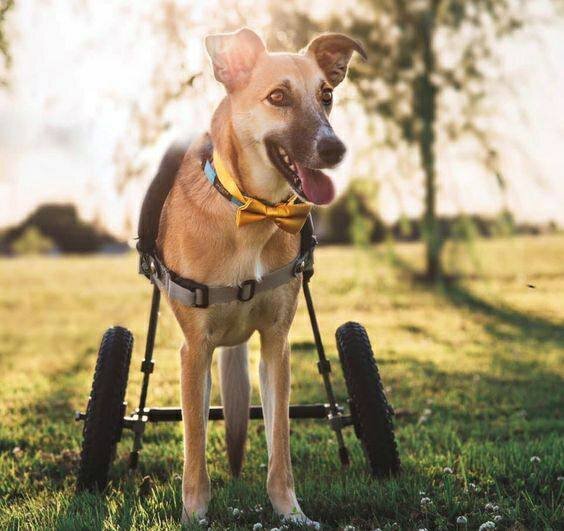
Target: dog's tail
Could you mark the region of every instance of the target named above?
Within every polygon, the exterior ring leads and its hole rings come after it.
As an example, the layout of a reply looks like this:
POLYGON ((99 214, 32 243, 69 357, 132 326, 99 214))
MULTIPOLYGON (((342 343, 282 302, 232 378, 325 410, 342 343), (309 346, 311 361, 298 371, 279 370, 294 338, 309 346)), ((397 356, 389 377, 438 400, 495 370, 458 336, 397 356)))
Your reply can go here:
POLYGON ((229 463, 232 473, 235 477, 239 476, 242 466, 244 456, 249 416, 250 398, 250 385, 248 371, 248 357, 247 344, 243 343, 234 347, 225 347, 221 349, 219 360, 220 385, 225 422, 227 451, 229 463))

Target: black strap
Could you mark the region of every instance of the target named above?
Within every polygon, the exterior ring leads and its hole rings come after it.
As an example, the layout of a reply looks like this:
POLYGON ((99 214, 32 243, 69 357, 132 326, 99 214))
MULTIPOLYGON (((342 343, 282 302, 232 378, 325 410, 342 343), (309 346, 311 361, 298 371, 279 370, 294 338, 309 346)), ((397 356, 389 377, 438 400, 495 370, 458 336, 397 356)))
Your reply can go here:
POLYGON ((300 235, 300 257, 302 257, 304 262, 303 269, 304 278, 307 282, 313 275, 314 270, 313 253, 314 249, 318 242, 314 232, 313 220, 311 214, 309 214, 304 225, 301 230, 300 235))

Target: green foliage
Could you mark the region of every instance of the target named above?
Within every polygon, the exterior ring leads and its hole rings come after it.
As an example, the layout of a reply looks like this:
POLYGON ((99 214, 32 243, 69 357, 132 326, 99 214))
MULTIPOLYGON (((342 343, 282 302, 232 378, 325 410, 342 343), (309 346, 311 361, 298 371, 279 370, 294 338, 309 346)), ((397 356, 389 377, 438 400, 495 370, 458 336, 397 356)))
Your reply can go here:
POLYGON ((12 243, 11 248, 12 252, 17 255, 34 254, 46 254, 54 250, 56 247, 51 239, 45 236, 34 226, 30 226, 12 243))
POLYGON ((475 244, 476 240, 479 236, 479 231, 473 219, 469 216, 464 214, 458 217, 453 224, 450 236, 454 243, 451 249, 451 263, 455 263, 457 258, 455 255, 459 254, 459 250, 460 244, 463 244, 476 269, 480 270, 480 263, 475 244))
POLYGON ((495 233, 496 236, 505 237, 515 234, 516 230, 515 221, 513 216, 510 211, 504 210, 498 216, 496 220, 495 233))
MULTIPOLYGON (((321 330, 340 402, 346 397, 333 336, 338 325, 352 318, 364 324, 369 332, 385 386, 397 413, 396 425, 404 471, 397 479, 372 481, 365 473, 363 455, 351 429, 346 431, 346 441, 353 458, 349 470, 340 469, 334 435, 325 422, 293 420, 291 440, 297 494, 307 515, 321 521, 327 529, 342 529, 348 524, 360 529, 456 529, 456 517, 465 514, 471 531, 500 514, 498 529, 563 529, 562 456, 564 452, 562 410, 564 327, 563 236, 545 236, 475 242, 484 263, 484 276, 476 276, 470 263, 457 264, 464 282, 430 290, 414 282, 409 270, 421 267, 421 244, 395 244, 396 268, 388 264, 385 248, 322 247, 316 251, 316 271, 312 284, 321 330), (433 503, 422 508, 422 497, 429 497, 433 503), (496 513, 486 507, 487 502, 499 506, 496 513)), ((133 330, 135 342, 128 394, 128 411, 134 409, 142 375, 138 369, 144 348, 150 293, 149 283, 137 274, 136 255, 120 256, 0 259, 0 405, 0 529, 179 529, 181 511, 182 429, 180 424, 150 425, 145 432, 139 473, 129 476, 126 468, 133 437, 126 431, 118 448, 110 489, 104 494, 75 494, 74 485, 82 427, 73 421, 73 411, 86 407, 99 341, 106 327, 119 323, 133 330)), ((271 510, 265 490, 267 454, 262 421, 251 421, 247 458, 240 480, 230 479, 225 450, 224 423, 210 422, 207 455, 212 484, 211 529, 251 529, 256 521, 268 529, 281 525, 271 510), (236 520, 227 507, 245 510, 236 520)), ((156 367, 149 392, 149 406, 175 406, 179 403, 178 348, 182 338, 168 306, 163 303, 156 345, 156 367)), ((292 331, 292 399, 293 403, 325 401, 305 306, 301 299, 292 331)), ((252 338, 249 361, 254 403, 258 403, 258 341, 252 338)), ((211 403, 220 403, 215 363, 211 403)))
POLYGON ((9 229, 0 237, 0 250, 7 252, 14 252, 14 243, 20 240, 26 232, 33 228, 54 244, 62 253, 80 253, 101 251, 104 246, 111 247, 114 251, 127 250, 127 245, 96 226, 81 220, 74 205, 56 204, 46 204, 40 206, 33 212, 19 225, 9 229))
POLYGON ((463 133, 472 133, 489 146, 487 132, 479 129, 476 118, 486 95, 486 87, 483 83, 488 76, 487 72, 495 58, 495 47, 499 39, 521 28, 527 21, 526 1, 522 0, 480 0, 472 2, 461 0, 425 0, 419 1, 365 0, 357 13, 352 10, 349 24, 341 25, 342 29, 352 33, 363 41, 368 50, 368 62, 354 62, 351 66, 351 79, 357 85, 367 110, 377 112, 387 123, 386 142, 395 146, 398 142, 419 143, 426 119, 431 118, 451 139, 463 133), (433 90, 439 99, 446 93, 457 96, 459 105, 455 106, 456 112, 441 104, 435 116, 427 117, 424 103, 427 90, 433 90), (426 58, 426 35, 430 38, 431 59, 426 58), (440 46, 438 40, 439 32, 441 37, 440 46))
POLYGON ((377 210, 378 185, 373 181, 366 179, 353 179, 343 194, 327 209, 315 211, 316 222, 319 226, 319 230, 323 242, 340 243, 352 243, 359 246, 365 246, 374 241, 382 241, 384 234, 384 227, 377 210))
POLYGON ((371 207, 369 200, 377 197, 377 186, 374 181, 366 180, 355 180, 350 184, 346 198, 347 211, 350 217, 350 224, 349 228, 350 242, 357 246, 366 246, 371 243, 374 231, 379 223, 378 213, 376 209, 371 207))

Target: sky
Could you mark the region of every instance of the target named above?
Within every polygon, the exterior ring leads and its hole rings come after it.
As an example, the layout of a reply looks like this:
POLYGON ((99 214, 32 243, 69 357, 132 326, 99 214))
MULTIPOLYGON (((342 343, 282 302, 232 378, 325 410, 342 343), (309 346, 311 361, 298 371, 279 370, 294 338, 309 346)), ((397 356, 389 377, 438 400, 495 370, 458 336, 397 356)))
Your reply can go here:
MULTIPOLYGON (((213 82, 203 51, 202 37, 216 30, 208 16, 211 2, 177 2, 184 7, 179 42, 167 49, 158 21, 168 14, 163 1, 128 2, 121 0, 19 0, 8 19, 8 34, 12 45, 13 65, 9 74, 10 88, 0 92, 0 227, 18 222, 38 205, 45 202, 74 202, 84 218, 101 223, 113 232, 127 238, 134 236, 135 221, 144 192, 164 150, 174 140, 206 129, 212 110, 222 97, 222 89, 213 82), (194 89, 163 110, 162 119, 168 125, 140 152, 135 119, 156 108, 155 77, 176 79, 181 67, 187 76, 199 74, 194 89), (131 156, 140 168, 138 177, 119 188, 121 162, 131 156)), ((507 203, 521 221, 564 223, 564 23, 556 20, 534 36, 522 36, 501 45, 502 67, 513 88, 512 94, 502 91, 491 94, 495 114, 491 122, 498 133, 503 171, 511 185, 505 198, 478 162, 472 145, 467 142, 439 146, 439 212, 445 214, 460 212, 493 214, 507 203)), ((367 120, 359 105, 350 104, 336 106, 332 120, 338 133, 347 140, 350 152, 343 166, 334 173, 339 190, 343 189, 351 175, 369 176, 380 181, 379 210, 389 222, 401 214, 420 215, 423 193, 420 176, 398 163, 403 155, 376 150, 366 143, 367 120)), ((250 13, 259 30, 264 21, 255 2, 240 0, 239 10, 250 13)))

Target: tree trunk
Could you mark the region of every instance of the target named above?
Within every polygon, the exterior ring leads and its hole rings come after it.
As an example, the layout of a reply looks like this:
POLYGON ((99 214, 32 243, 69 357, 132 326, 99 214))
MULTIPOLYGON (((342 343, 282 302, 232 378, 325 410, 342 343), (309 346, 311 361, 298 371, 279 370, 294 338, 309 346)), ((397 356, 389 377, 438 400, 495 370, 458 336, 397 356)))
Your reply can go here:
POLYGON ((422 166, 425 178, 425 192, 424 233, 426 248, 426 276, 429 281, 435 282, 441 277, 441 239, 436 214, 436 197, 437 193, 436 182, 435 155, 435 130, 437 90, 432 81, 432 76, 435 70, 435 59, 433 47, 434 13, 429 13, 429 17, 424 17, 421 27, 421 37, 424 71, 421 77, 419 91, 419 113, 421 121, 421 131, 419 139, 419 147, 422 166))

